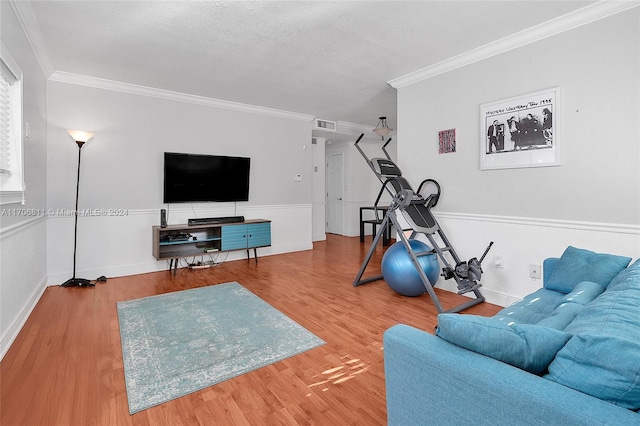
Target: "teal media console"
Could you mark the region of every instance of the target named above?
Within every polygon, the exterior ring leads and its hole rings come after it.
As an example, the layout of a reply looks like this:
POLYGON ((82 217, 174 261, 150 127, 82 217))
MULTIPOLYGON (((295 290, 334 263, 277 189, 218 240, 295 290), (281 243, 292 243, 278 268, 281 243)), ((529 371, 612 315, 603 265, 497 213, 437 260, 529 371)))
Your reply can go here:
POLYGON ((179 258, 201 256, 213 254, 220 252, 240 250, 247 250, 247 258, 250 259, 250 249, 254 250, 254 257, 257 263, 257 248, 271 246, 271 221, 262 219, 255 219, 235 223, 213 224, 206 224, 190 226, 186 225, 170 225, 164 228, 157 226, 152 226, 153 238, 153 256, 158 260, 170 260, 169 269, 175 274, 179 258))

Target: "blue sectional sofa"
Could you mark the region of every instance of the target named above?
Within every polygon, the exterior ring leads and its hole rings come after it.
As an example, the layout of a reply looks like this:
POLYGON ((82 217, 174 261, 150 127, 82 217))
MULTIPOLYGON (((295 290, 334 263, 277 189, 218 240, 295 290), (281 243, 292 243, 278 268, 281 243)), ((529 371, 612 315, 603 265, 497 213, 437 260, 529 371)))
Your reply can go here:
POLYGON ((461 314, 439 314, 436 335, 402 324, 392 327, 384 333, 384 358, 388 422, 390 426, 483 424, 492 425, 640 425, 640 270, 640 259, 628 267, 631 258, 597 253, 569 246, 560 258, 551 258, 544 261, 543 288, 490 318, 461 314))

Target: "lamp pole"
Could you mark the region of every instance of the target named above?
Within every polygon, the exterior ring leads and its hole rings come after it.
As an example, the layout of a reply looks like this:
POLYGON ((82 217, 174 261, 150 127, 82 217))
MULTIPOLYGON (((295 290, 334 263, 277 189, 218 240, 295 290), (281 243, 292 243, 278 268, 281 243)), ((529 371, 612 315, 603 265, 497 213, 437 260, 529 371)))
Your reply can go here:
POLYGON ((77 172, 76 193, 74 217, 75 218, 74 229, 73 267, 73 276, 61 285, 61 287, 74 287, 93 286, 96 285, 88 279, 80 278, 76 278, 76 261, 77 239, 78 211, 79 187, 80 174, 81 156, 81 152, 82 146, 94 135, 90 133, 74 131, 70 130, 69 132, 71 136, 75 138, 78 146, 78 167, 77 172), (78 136, 84 136, 82 141, 78 136))

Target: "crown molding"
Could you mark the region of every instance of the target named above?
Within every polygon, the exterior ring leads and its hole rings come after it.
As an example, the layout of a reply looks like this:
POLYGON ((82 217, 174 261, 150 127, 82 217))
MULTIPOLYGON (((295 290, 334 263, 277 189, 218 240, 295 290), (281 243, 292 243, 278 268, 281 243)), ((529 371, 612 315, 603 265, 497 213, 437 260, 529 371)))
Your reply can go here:
POLYGON ((351 132, 351 133, 358 134, 372 131, 371 126, 350 122, 342 121, 338 121, 338 129, 351 132))
POLYGON ((48 80, 51 81, 77 85, 131 94, 200 105, 224 109, 296 120, 300 121, 311 122, 315 117, 310 115, 264 107, 211 98, 177 92, 116 81, 59 71, 55 71, 48 80))
POLYGON ((54 68, 49 58, 42 32, 29 2, 25 1, 10 0, 9 3, 32 49, 45 78, 49 78, 54 72, 54 68))
POLYGON ((349 129, 351 133, 357 135, 364 134, 364 141, 377 142, 383 141, 396 136, 396 130, 394 129, 386 136, 382 138, 373 132, 373 126, 339 121, 339 128, 349 129))
MULTIPOLYGON (((352 134, 357 135, 364 133, 366 138, 374 139, 377 141, 381 140, 379 136, 373 132, 373 127, 369 125, 365 125, 349 122, 342 121, 338 121, 338 128, 348 131, 352 134)), ((388 135, 395 136, 395 129, 388 135)))
POLYGON ((69 73, 55 70, 49 58, 42 33, 32 8, 28 1, 8 0, 31 47, 44 75, 48 80, 97 88, 164 99, 232 110, 308 122, 312 121, 315 117, 310 115, 234 102, 176 92, 109 80, 69 73))
POLYGON ((387 82, 393 88, 398 89, 471 64, 543 39, 616 14, 640 5, 640 0, 620 1, 602 0, 598 2, 575 11, 519 32, 443 61, 387 82))
POLYGON ((364 140, 373 141, 379 141, 381 138, 372 132, 372 127, 373 126, 344 121, 338 121, 336 131, 334 132, 328 132, 317 129, 313 129, 312 134, 315 137, 323 137, 333 142, 331 143, 338 143, 345 142, 350 143, 354 141, 360 134, 364 134, 364 140))
MULTIPOLYGON (((364 124, 352 123, 348 121, 338 121, 338 129, 341 133, 346 134, 357 136, 364 134, 364 140, 372 142, 380 142, 380 136, 376 135, 373 131, 373 127, 369 125, 364 124)), ((383 140, 395 136, 396 132, 394 128, 388 135, 383 138, 383 140)))

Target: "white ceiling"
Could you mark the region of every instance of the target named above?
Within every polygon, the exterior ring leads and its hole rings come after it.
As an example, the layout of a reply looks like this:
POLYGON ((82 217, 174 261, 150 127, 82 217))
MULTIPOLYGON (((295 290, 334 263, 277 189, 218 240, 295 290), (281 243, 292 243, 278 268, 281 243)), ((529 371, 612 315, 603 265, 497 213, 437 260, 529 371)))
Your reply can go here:
POLYGON ((33 16, 32 39, 41 39, 40 54, 43 68, 183 93, 307 114, 330 120, 376 126, 378 116, 386 115, 392 128, 396 122, 396 91, 387 82, 460 55, 590 5, 593 1, 538 1, 29 1, 33 16))

